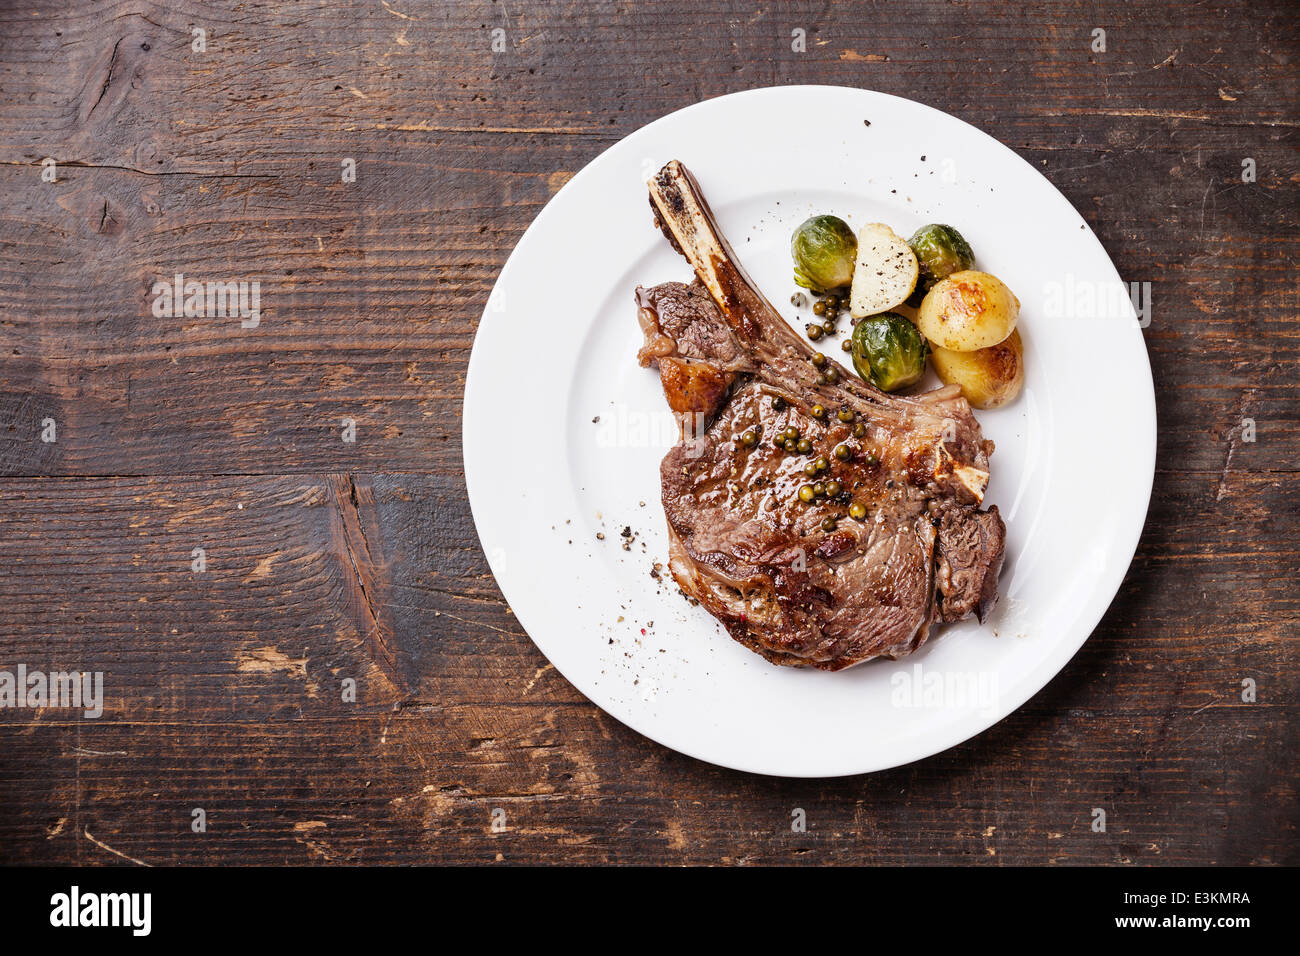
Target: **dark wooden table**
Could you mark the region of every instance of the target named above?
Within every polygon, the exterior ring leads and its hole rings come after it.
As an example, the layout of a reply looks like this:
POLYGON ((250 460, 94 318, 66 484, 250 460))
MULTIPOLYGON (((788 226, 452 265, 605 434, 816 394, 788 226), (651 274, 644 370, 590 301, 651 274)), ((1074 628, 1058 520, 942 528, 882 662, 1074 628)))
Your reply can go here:
POLYGON ((1300 507, 1300 343, 1295 266, 1300 229, 1295 8, 1284 0, 1224 4, 883 2, 878 4, 359 2, 199 4, 26 2, 0 4, 0 666, 105 671, 104 716, 87 720, 65 709, 0 709, 0 862, 338 863, 542 861, 684 863, 1296 863, 1296 579, 1300 507), (977 739, 915 765, 866 777, 820 781, 767 779, 718 769, 662 749, 601 713, 554 672, 515 622, 481 555, 463 487, 459 436, 464 373, 478 318, 498 270, 527 225, 567 178, 618 139, 664 113, 724 92, 782 83, 845 84, 909 96, 977 124, 1041 169, 1088 219, 1127 280, 1152 282, 1154 310, 1146 335, 1160 406, 1155 493, 1137 557, 1109 612, 1073 663, 1023 709, 977 739), (261 282, 261 323, 153 314, 152 284, 175 273, 261 282), (808 833, 791 833, 792 808, 807 810, 808 833), (1093 832, 1093 807, 1107 811, 1107 832, 1093 832))

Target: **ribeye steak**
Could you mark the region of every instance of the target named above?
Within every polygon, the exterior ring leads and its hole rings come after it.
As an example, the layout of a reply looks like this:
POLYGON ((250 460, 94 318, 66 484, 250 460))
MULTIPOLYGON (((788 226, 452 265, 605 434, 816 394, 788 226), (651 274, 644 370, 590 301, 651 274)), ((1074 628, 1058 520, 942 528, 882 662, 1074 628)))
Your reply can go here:
POLYGON ((723 623, 733 638, 774 663, 837 670, 880 656, 899 658, 923 644, 933 623, 984 615, 997 599, 997 579, 1003 560, 1005 528, 995 506, 981 511, 992 449, 956 385, 913 396, 887 395, 813 350, 785 322, 742 270, 691 174, 674 160, 648 183, 657 225, 694 268, 696 281, 637 289, 638 316, 646 341, 638 356, 642 366, 657 365, 668 403, 682 424, 682 439, 661 462, 662 496, 669 526, 671 571, 679 585, 723 623), (782 447, 789 427, 812 447, 805 455, 782 447), (799 488, 813 482, 821 493, 811 501, 800 500, 799 488))

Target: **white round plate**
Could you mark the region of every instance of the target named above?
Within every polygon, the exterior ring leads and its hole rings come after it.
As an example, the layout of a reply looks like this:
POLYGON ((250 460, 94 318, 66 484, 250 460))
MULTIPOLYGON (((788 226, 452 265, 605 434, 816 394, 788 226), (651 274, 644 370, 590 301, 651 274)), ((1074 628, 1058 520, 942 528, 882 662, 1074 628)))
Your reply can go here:
POLYGON ((1063 667, 1096 626, 1124 577, 1142 530, 1153 478, 1156 431, 1152 377, 1136 313, 1109 257, 1080 216, 1051 184, 1011 150, 960 120, 904 98, 849 88, 798 86, 755 90, 702 102, 651 123, 602 153, 558 192, 523 236, 504 268, 482 317, 469 365, 464 403, 464 453, 470 504, 492 571, 523 628, 560 673, 603 710, 665 746, 715 764, 765 774, 807 777, 846 775, 886 769, 938 753, 984 730, 1020 706, 1063 667), (837 673, 774 666, 734 642, 708 613, 684 600, 669 575, 658 464, 677 436, 655 371, 638 367, 634 287, 693 276, 653 224, 644 181, 674 157, 693 171, 743 266, 787 320, 796 321, 788 244, 792 229, 811 213, 834 212, 855 226, 879 220, 905 236, 928 221, 950 223, 970 240, 980 268, 1002 278, 1019 296, 1028 382, 1010 406, 976 415, 996 446, 986 504, 998 504, 1009 529, 999 605, 988 620, 936 628, 921 651, 899 661, 877 660, 837 673))

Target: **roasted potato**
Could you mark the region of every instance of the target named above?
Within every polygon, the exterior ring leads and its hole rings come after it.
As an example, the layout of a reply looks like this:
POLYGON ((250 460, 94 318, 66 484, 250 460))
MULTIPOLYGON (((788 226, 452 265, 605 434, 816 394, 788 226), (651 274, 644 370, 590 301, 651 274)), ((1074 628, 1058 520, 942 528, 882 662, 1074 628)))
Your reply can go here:
POLYGON ((1007 338, 998 344, 972 351, 956 351, 932 345, 930 349, 930 359, 937 375, 945 384, 957 384, 972 407, 979 409, 996 408, 1014 399, 1020 393, 1024 380, 1024 362, 1022 342, 1018 331, 1013 330, 1007 338))
POLYGON ((918 311, 917 322, 921 331, 932 344, 952 351, 973 351, 994 345, 1006 339, 1015 328, 1020 306, 1019 300, 1004 283, 990 274, 973 270, 964 270, 952 274, 936 283, 925 296, 918 311))
POLYGON ((850 299, 850 313, 859 318, 888 312, 906 301, 915 288, 919 273, 918 261, 910 246, 888 226, 880 223, 871 223, 863 227, 858 234, 856 263, 853 274, 850 299))

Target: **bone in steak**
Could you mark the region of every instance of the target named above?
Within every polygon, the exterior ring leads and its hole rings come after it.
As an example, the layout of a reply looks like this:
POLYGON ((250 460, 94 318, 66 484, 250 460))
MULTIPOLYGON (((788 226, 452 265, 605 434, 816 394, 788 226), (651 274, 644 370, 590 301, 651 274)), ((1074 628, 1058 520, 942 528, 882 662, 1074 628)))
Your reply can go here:
POLYGON ((721 233, 694 177, 675 160, 648 182, 656 223, 696 271, 696 281, 637 289, 638 317, 646 339, 638 360, 658 369, 669 405, 682 423, 682 438, 661 465, 662 496, 669 526, 671 570, 680 587, 721 621, 734 639, 777 664, 838 670, 879 656, 896 658, 914 651, 926 640, 932 624, 983 615, 995 604, 1006 530, 995 506, 981 511, 992 449, 956 385, 909 397, 885 394, 828 359, 820 368, 810 347, 793 332, 744 272, 721 233), (792 454, 772 442, 789 425, 813 445, 810 455, 792 454), (814 480, 840 483, 841 495, 801 502, 797 489, 814 480), (815 479, 805 476, 805 466, 822 456, 830 466, 815 479), (848 516, 851 502, 867 507, 862 521, 848 516), (841 443, 849 448, 847 461, 833 454, 841 443))

